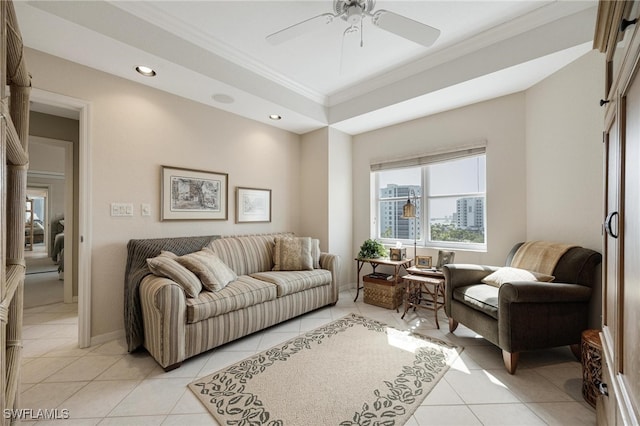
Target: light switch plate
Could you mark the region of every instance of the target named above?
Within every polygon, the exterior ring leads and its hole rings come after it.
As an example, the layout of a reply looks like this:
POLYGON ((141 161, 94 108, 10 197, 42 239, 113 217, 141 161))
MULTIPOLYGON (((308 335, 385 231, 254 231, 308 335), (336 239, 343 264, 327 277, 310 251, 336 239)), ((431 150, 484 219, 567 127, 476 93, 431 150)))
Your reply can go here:
POLYGON ((133 204, 129 203, 111 203, 111 216, 120 216, 118 217, 129 216, 129 217, 133 216, 133 204))
POLYGON ((144 216, 150 216, 151 214, 151 208, 150 204, 144 203, 142 204, 141 205, 141 215, 144 216))

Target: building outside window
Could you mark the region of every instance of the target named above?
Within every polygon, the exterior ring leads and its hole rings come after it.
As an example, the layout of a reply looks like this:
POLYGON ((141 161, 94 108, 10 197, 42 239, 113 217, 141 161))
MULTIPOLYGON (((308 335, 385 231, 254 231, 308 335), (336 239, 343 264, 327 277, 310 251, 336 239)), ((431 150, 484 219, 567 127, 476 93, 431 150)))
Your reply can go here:
POLYGON ((434 155, 396 162, 372 165, 372 174, 373 192, 372 197, 373 237, 392 245, 399 241, 406 243, 413 242, 415 238, 421 246, 445 248, 461 248, 479 250, 486 250, 486 159, 484 147, 460 152, 434 155), (402 208, 409 198, 416 206, 416 219, 402 219, 402 208))

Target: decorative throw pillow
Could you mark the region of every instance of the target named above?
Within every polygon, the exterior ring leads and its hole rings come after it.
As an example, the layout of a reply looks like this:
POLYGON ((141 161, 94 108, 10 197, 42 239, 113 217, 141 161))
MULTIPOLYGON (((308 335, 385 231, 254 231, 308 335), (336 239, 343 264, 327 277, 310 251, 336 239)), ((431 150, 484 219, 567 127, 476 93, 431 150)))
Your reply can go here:
POLYGON ((182 256, 176 259, 178 263, 184 266, 196 275, 200 280, 205 288, 210 291, 216 291, 220 290, 233 281, 237 279, 236 273, 231 269, 212 251, 208 249, 204 249, 199 251, 182 256))
POLYGON ((550 282, 554 280, 554 276, 549 275, 512 267, 503 267, 501 268, 482 279, 483 283, 497 287, 500 287, 503 283, 515 281, 533 281, 550 282))
POLYGON ((288 271, 313 270, 313 260, 311 252, 311 237, 276 237, 274 251, 274 271, 288 271))
POLYGON ((202 284, 199 278, 192 272, 180 264, 176 261, 177 255, 171 252, 166 251, 162 251, 160 255, 156 257, 147 259, 147 263, 151 272, 155 275, 168 278, 174 281, 183 288, 187 297, 193 298, 198 296, 202 289, 202 284))
POLYGON ((314 270, 315 269, 320 269, 320 243, 319 239, 311 239, 311 253, 313 265, 314 270))

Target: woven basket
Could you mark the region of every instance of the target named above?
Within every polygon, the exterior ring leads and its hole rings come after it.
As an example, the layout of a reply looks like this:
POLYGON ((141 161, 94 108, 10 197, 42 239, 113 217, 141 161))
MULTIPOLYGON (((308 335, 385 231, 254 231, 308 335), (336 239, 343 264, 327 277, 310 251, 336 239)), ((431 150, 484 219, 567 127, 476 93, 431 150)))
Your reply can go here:
POLYGON ((382 284, 376 284, 378 283, 364 281, 364 301, 365 303, 390 309, 395 309, 402 304, 404 286, 401 284, 396 285, 382 284))

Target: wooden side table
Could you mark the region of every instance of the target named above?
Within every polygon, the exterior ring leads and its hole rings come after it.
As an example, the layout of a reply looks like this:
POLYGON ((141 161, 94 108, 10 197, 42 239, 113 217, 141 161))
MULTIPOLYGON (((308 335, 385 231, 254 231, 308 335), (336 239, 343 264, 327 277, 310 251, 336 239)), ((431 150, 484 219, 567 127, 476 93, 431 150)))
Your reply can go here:
POLYGON ((581 336, 581 356, 583 377, 582 390, 583 399, 595 408, 597 398, 600 393, 598 389, 598 385, 602 380, 602 346, 598 330, 584 330, 581 336))
POLYGON ((434 311, 436 325, 439 329, 438 314, 438 310, 444 307, 445 301, 445 282, 444 275, 439 271, 433 271, 428 275, 409 274, 402 277, 406 286, 404 304, 404 311, 401 320, 411 308, 415 309, 420 308, 434 311))
POLYGON ((357 258, 355 259, 357 266, 357 290, 354 302, 356 302, 359 296, 359 292, 361 288, 360 279, 361 270, 365 263, 371 264, 374 273, 376 272, 376 268, 380 265, 392 266, 394 269, 394 285, 398 285, 400 272, 403 267, 406 271, 411 265, 412 259, 406 259, 398 261, 393 261, 387 258, 379 258, 375 259, 371 258, 357 258))

